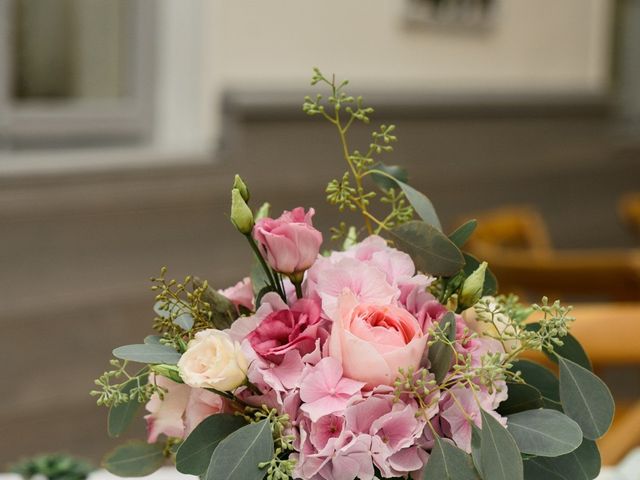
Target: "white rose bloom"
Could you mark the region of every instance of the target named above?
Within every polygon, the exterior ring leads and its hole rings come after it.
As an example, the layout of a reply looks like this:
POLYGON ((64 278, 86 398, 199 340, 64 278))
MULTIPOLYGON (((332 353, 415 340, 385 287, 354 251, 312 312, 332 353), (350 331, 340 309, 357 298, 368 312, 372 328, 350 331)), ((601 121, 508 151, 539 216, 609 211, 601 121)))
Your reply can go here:
POLYGON ((231 391, 240 386, 245 381, 248 364, 246 359, 241 351, 240 344, 236 342, 225 332, 213 329, 209 329, 197 333, 194 339, 189 342, 187 349, 178 362, 178 366, 182 379, 187 385, 197 388, 212 388, 222 391, 231 391))

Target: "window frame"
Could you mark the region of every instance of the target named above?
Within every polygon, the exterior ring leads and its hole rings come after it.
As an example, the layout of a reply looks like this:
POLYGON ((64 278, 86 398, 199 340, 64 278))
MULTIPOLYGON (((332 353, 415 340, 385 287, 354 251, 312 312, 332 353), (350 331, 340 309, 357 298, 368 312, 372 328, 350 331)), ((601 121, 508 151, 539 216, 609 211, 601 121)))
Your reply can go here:
POLYGON ((52 146, 61 147, 74 145, 101 146, 112 144, 132 144, 141 143, 149 139, 153 130, 153 107, 156 31, 158 15, 155 1, 137 0, 130 2, 132 9, 125 26, 132 42, 131 53, 127 59, 127 96, 117 99, 71 101, 58 103, 34 100, 23 102, 14 102, 11 97, 12 53, 10 41, 11 33, 10 17, 16 0, 0 0, 0 147, 12 149, 26 149, 52 146))

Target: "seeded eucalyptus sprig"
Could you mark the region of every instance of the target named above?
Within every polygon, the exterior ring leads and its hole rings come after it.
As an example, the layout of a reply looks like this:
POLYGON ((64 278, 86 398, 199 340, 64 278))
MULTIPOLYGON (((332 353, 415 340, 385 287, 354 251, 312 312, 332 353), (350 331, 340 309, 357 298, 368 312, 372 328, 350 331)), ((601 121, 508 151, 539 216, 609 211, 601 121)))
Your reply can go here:
MULTIPOLYGON (((327 78, 318 68, 314 68, 311 85, 323 84, 331 90, 326 100, 322 94, 317 94, 315 98, 308 96, 304 98, 303 111, 312 116, 320 115, 336 127, 341 141, 342 153, 349 169, 341 177, 331 180, 326 187, 327 199, 330 204, 336 205, 341 212, 345 210, 360 211, 364 221, 364 228, 367 234, 378 234, 395 226, 411 220, 414 210, 406 201, 404 193, 389 183, 389 177, 394 177, 388 172, 388 168, 375 157, 393 150, 392 144, 398 139, 393 133, 395 129, 394 125, 382 125, 371 133, 371 141, 366 151, 350 150, 347 134, 354 122, 370 124, 370 116, 375 110, 371 107, 365 106, 361 96, 355 97, 345 93, 345 87, 349 84, 348 80, 338 82, 335 77, 327 78), (371 212, 372 202, 375 198, 390 211, 384 218, 379 219, 371 212), (368 176, 382 190, 382 194, 365 186, 365 180, 368 176)), ((337 240, 344 238, 348 229, 344 228, 332 229, 333 234, 332 239, 337 240)))
POLYGON ((128 362, 116 359, 112 359, 110 362, 112 369, 103 373, 99 378, 94 381, 95 385, 99 388, 90 392, 90 396, 98 396, 97 405, 109 407, 114 407, 132 401, 139 403, 144 403, 148 401, 155 392, 162 398, 167 391, 153 382, 149 382, 149 367, 145 367, 133 375, 127 371, 128 362))

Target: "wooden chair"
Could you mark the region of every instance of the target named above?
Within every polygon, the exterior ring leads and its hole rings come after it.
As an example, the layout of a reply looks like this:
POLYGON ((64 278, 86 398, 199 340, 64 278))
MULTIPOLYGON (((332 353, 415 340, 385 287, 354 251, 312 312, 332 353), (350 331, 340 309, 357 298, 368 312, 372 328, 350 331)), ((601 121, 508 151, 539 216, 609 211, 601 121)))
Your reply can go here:
POLYGON ((618 203, 618 214, 620 218, 634 234, 640 237, 640 192, 626 194, 621 197, 618 203))
POLYGON ((470 240, 469 247, 472 250, 478 246, 487 245, 515 250, 545 252, 551 250, 551 243, 546 224, 537 210, 530 206, 509 206, 480 214, 477 228, 470 240))
MULTIPOLYGON (((581 341, 597 370, 626 365, 636 366, 640 364, 640 250, 582 250, 560 251, 552 248, 544 221, 535 210, 527 207, 510 207, 478 216, 477 238, 468 243, 469 250, 479 258, 486 261, 498 278, 501 292, 512 291, 531 301, 538 301, 542 295, 562 299, 567 303, 577 302, 573 313, 576 318, 571 332, 581 341), (621 336, 631 340, 621 349, 621 336)), ((599 441, 604 464, 614 464, 618 462, 634 447, 640 444, 640 399, 626 404, 616 401, 616 417, 609 433, 599 441)), ((626 218, 635 218, 640 228, 640 196, 627 198, 625 212, 637 214, 626 218)))

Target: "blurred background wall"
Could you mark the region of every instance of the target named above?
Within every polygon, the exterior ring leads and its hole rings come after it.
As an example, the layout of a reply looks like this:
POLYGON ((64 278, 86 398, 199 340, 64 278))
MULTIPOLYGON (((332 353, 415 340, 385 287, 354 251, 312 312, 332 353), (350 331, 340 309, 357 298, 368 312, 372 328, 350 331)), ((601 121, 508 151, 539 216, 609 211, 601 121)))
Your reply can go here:
MULTIPOLYGON (((0 0, 0 322, 3 344, 0 354, 0 466, 25 454, 60 450, 96 458, 115 442, 105 438, 105 414, 88 395, 93 379, 107 368, 111 347, 136 342, 150 331, 153 299, 147 281, 164 264, 176 278, 192 272, 223 288, 244 276, 250 257, 227 220, 228 194, 234 172, 244 175, 257 201, 269 200, 276 211, 300 205, 317 207, 317 224, 327 233, 334 211, 324 203, 323 184, 343 172, 337 139, 330 127, 301 113, 312 65, 351 79, 353 93, 362 93, 377 110, 375 121, 397 123, 399 143, 389 162, 408 166, 412 184, 429 194, 449 228, 461 218, 503 205, 533 205, 547 222, 554 245, 560 248, 630 248, 638 243, 616 216, 617 203, 622 193, 640 190, 638 151, 639 69, 640 2, 636 0, 515 0, 441 1, 419 0, 285 1, 57 0, 0 0)), ((354 143, 367 144, 367 129, 354 130, 354 143)), ((141 435, 141 423, 131 433, 141 435)))

